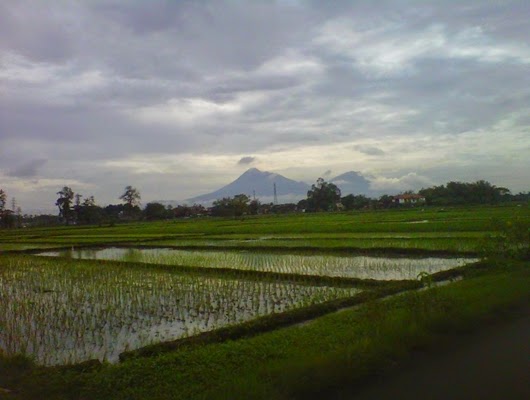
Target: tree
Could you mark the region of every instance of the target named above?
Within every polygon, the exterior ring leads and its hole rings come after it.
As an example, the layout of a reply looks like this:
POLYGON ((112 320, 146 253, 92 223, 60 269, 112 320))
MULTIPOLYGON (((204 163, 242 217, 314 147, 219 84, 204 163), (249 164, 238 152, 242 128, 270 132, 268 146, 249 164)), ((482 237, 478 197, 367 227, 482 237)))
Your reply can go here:
POLYGON ((177 218, 198 217, 202 216, 207 215, 207 211, 205 207, 199 204, 194 204, 190 206, 184 205, 179 205, 171 210, 173 217, 177 218))
POLYGON ((94 196, 90 196, 85 199, 82 204, 83 207, 89 207, 96 206, 96 204, 94 196))
POLYGON ((387 194, 380 196, 377 203, 377 207, 384 208, 391 208, 393 205, 394 207, 394 197, 389 195, 385 195, 387 194))
POLYGON ((82 203, 77 204, 81 199, 76 196, 76 207, 78 222, 82 224, 101 224, 104 218, 104 211, 101 207, 97 206, 94 196, 90 196, 84 199, 82 203))
POLYGON ((12 219, 12 214, 11 210, 7 210, 6 207, 7 197, 7 193, 1 189, 0 190, 0 225, 4 227, 11 227, 13 218, 12 219))
POLYGON ((207 215, 207 210, 203 205, 199 204, 194 204, 190 207, 190 216, 197 217, 207 215))
POLYGON ((350 210, 368 208, 370 204, 370 199, 367 197, 363 195, 359 195, 355 196, 352 194, 347 195, 341 198, 341 202, 345 208, 346 210, 350 210))
POLYGON ((125 191, 119 198, 125 202, 125 204, 132 208, 136 206, 139 206, 140 204, 141 197, 139 191, 135 188, 131 186, 126 186, 125 191))
POLYGON ((243 194, 239 194, 235 196, 234 197, 232 201, 232 202, 234 210, 234 216, 240 216, 248 212, 248 210, 250 199, 247 195, 243 194))
POLYGON ((111 225, 112 225, 124 215, 126 211, 126 205, 122 204, 111 204, 106 206, 103 210, 104 217, 108 220, 111 225))
POLYGON ((507 188, 501 187, 497 187, 488 182, 483 180, 472 183, 456 182, 452 181, 444 185, 419 190, 419 194, 425 196, 427 204, 438 205, 482 204, 493 204, 505 201, 510 200, 510 192, 507 188))
POLYGON ((261 204, 259 200, 255 199, 254 199, 249 203, 248 210, 251 215, 256 215, 259 213, 261 204))
POLYGON ((84 197, 80 194, 78 193, 74 195, 75 200, 74 207, 73 206, 75 213, 76 219, 78 222, 79 218, 79 215, 81 207, 81 198, 84 197))
POLYGON ((243 194, 239 194, 231 198, 232 197, 227 197, 214 201, 213 205, 211 209, 212 215, 217 216, 233 216, 235 217, 240 216, 248 212, 250 199, 247 195, 243 194))
POLYGON ((165 219, 169 217, 169 212, 163 204, 155 202, 151 202, 153 203, 148 203, 143 211, 143 214, 146 219, 149 220, 165 219))
POLYGON ((298 202, 296 207, 298 211, 305 212, 308 208, 308 201, 307 199, 303 199, 298 202))
POLYGON ((174 217, 177 218, 183 218, 190 217, 191 215, 191 207, 190 207, 186 205, 177 205, 172 211, 174 217))
POLYGON ((223 197, 225 198, 218 199, 214 201, 211 208, 211 212, 213 216, 228 216, 233 215, 232 204, 231 205, 232 199, 229 197, 223 197))
POLYGON ((307 193, 307 209, 310 211, 332 211, 337 209, 337 205, 340 204, 341 192, 339 188, 332 183, 328 183, 322 178, 318 178, 316 184, 313 184, 311 188, 307 193))
POLYGON ((59 217, 64 220, 67 226, 71 220, 73 215, 72 208, 72 204, 74 196, 74 193, 70 187, 65 186, 61 191, 57 192, 57 194, 59 197, 56 202, 59 209, 59 217))
POLYGON ((4 211, 7 199, 7 194, 1 188, 0 191, 0 213, 2 213, 4 211))
POLYGON ((125 214, 129 217, 135 217, 133 216, 138 215, 142 212, 139 207, 141 198, 139 191, 135 188, 131 186, 126 186, 124 193, 119 197, 125 204, 125 214))

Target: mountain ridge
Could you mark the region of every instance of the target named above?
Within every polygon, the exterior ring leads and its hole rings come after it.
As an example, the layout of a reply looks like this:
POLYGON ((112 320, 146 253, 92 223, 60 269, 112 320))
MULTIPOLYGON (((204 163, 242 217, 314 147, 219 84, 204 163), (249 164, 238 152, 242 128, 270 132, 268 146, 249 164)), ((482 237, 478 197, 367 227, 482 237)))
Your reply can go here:
POLYGON ((339 187, 341 190, 342 197, 349 194, 360 195, 365 195, 369 196, 374 194, 370 186, 370 181, 363 176, 359 172, 353 171, 348 171, 328 180, 332 183, 339 187))
POLYGON ((250 168, 232 182, 212 192, 190 198, 188 201, 201 203, 210 202, 223 197, 231 197, 241 193, 262 198, 274 198, 274 186, 276 185, 277 197, 283 197, 288 196, 293 197, 306 196, 311 186, 304 182, 292 180, 279 174, 267 171, 262 171, 256 168, 250 168))

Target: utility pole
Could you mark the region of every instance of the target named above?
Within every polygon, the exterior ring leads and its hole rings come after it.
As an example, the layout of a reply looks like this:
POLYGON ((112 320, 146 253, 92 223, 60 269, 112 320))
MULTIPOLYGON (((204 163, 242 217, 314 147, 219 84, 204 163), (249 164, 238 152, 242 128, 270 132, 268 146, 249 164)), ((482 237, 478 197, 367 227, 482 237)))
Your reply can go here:
POLYGON ((278 204, 277 191, 276 184, 274 181, 273 185, 274 193, 274 205, 277 205, 278 204))

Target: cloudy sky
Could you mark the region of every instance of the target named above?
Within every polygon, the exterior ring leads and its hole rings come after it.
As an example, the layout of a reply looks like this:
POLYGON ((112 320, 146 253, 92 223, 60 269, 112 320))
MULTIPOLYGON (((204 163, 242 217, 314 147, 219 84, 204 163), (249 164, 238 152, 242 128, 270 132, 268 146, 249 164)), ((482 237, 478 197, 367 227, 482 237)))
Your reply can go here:
POLYGON ((395 192, 454 180, 469 181, 484 179, 517 192, 530 190, 530 3, 526 1, 293 1, 44 1, 0 0, 0 186, 27 211, 53 209, 57 191, 66 184, 86 196, 94 195, 99 204, 116 203, 126 184, 139 188, 144 203, 157 199, 184 199, 211 191, 235 179, 250 166, 279 173, 293 179, 314 182, 318 176, 334 176, 353 169, 370 178, 374 189, 395 192))

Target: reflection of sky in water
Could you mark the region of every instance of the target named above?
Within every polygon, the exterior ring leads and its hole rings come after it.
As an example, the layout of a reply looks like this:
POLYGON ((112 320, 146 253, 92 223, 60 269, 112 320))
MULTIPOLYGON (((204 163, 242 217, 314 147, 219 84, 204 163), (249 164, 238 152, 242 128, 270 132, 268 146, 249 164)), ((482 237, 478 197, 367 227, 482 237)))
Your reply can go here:
POLYGON ((202 277, 136 268, 129 268, 59 262, 42 266, 28 263, 15 266, 16 261, 0 270, 0 302, 2 309, 0 316, 0 350, 8 354, 23 353, 35 357, 38 363, 50 365, 94 359, 117 361, 119 353, 154 343, 171 340, 248 320, 256 317, 356 294, 358 289, 321 287, 274 282, 202 277))
POLYGON ((165 248, 143 249, 110 247, 102 249, 84 249, 54 252, 44 252, 39 255, 71 257, 78 259, 94 259, 190 266, 216 268, 226 268, 312 275, 350 277, 365 279, 388 280, 416 279, 420 273, 424 272, 429 274, 458 267, 478 260, 471 258, 442 258, 432 257, 422 258, 314 255, 272 254, 226 251, 181 250, 165 248))

